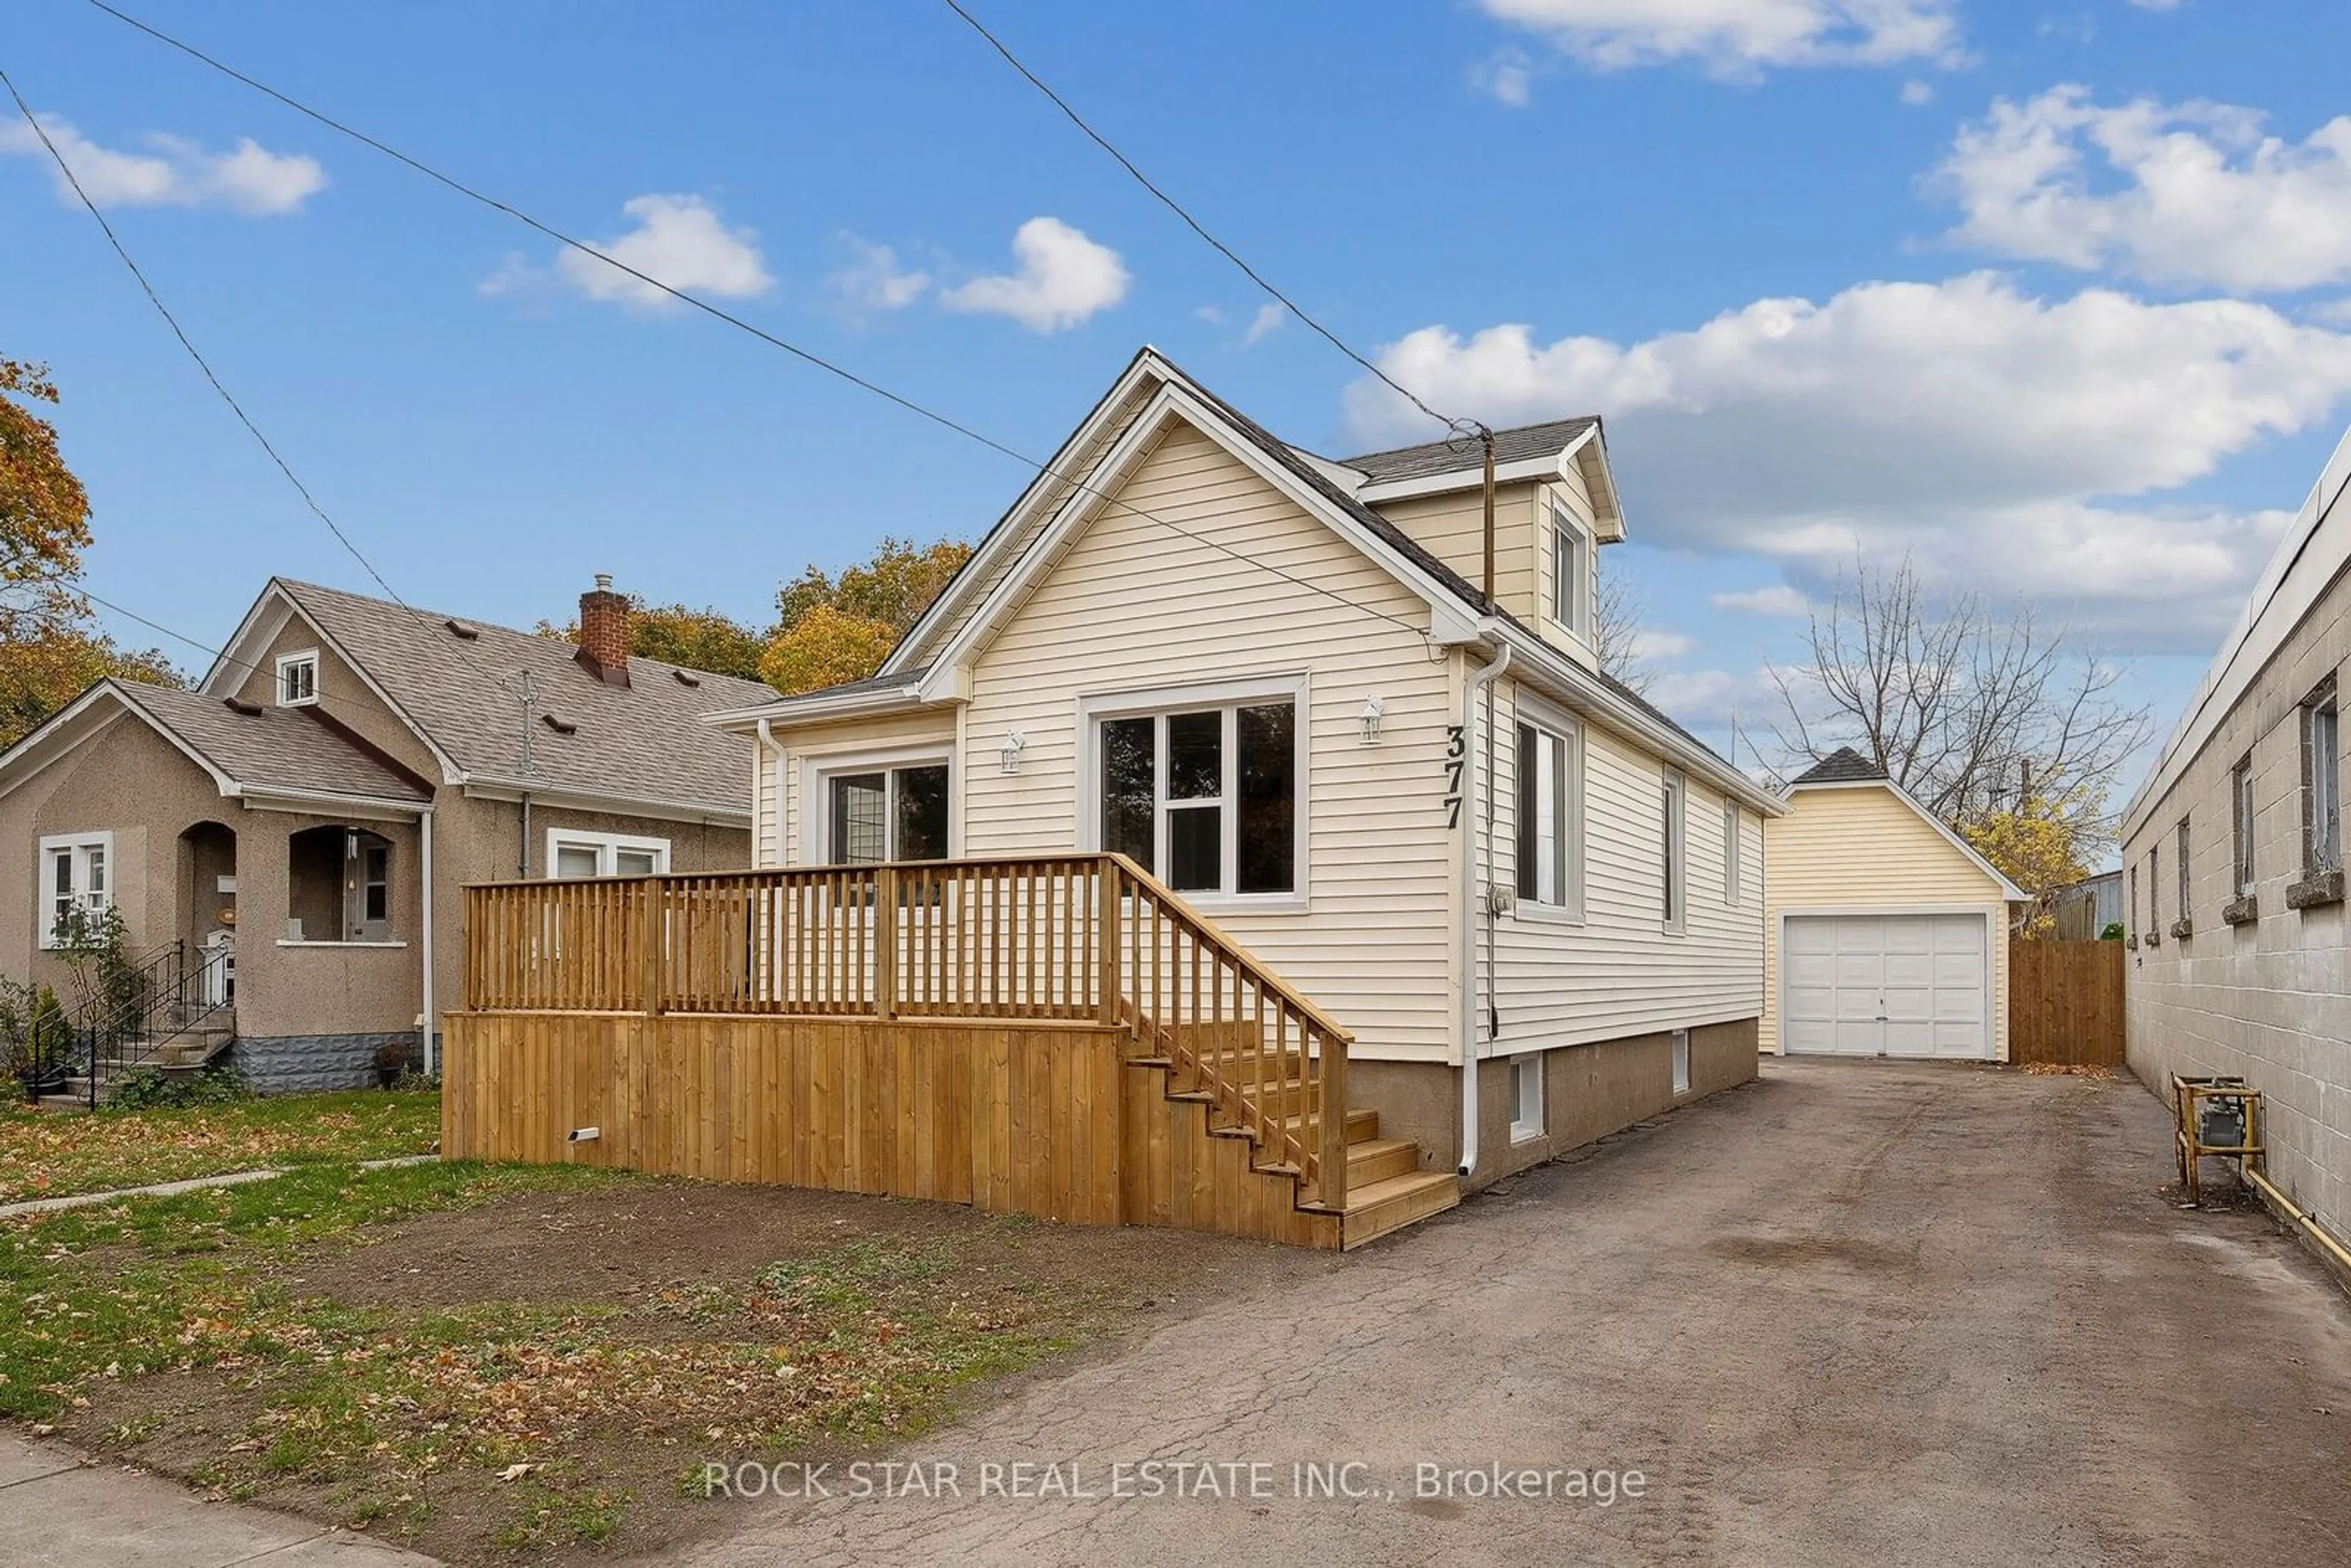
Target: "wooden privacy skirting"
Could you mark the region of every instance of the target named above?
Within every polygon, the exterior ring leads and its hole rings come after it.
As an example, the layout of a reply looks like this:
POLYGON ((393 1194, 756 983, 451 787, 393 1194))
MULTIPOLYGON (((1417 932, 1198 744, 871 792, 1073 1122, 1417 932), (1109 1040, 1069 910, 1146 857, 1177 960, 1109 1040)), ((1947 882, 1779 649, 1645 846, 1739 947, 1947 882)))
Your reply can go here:
POLYGON ((2009 947, 2009 989, 2010 1061, 2015 1064, 2038 1063, 2116 1067, 2125 1065, 2125 949, 2121 942, 2028 940, 2011 937, 2009 947))
POLYGON ((739 1033, 749 1018, 977 1023, 1081 1022, 1125 1033, 1134 1055, 1165 1061, 1219 1118, 1255 1140, 1260 1168, 1279 1167, 1297 1179, 1301 1196, 1336 1212, 1347 1207, 1347 1032, 1258 959, 1125 856, 1098 853, 474 885, 465 889, 465 1015, 633 1013, 647 1019, 726 1017, 739 1033))
POLYGON ((949 1201, 1073 1222, 1165 1225, 1328 1249, 1341 1246, 1340 1215, 1298 1208, 1299 1185, 1252 1167, 1249 1137, 1211 1135, 1212 1107, 1198 1096, 1169 1100, 1170 1069, 1131 1059, 1135 1036, 1126 1028, 1083 1023, 566 1012, 454 1013, 445 1018, 444 1157, 584 1164, 722 1181, 759 1182, 949 1201), (592 1142, 568 1142, 575 1129, 598 1128, 592 1142))

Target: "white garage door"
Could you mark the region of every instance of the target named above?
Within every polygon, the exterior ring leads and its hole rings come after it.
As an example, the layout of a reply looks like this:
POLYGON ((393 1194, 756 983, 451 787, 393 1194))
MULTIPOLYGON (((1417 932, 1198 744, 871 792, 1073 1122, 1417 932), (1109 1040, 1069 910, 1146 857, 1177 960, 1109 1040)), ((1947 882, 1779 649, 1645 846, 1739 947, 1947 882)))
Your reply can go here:
POLYGON ((1782 973, 1782 1043, 1787 1051, 1873 1056, 1990 1059, 1992 1055, 1986 919, 1977 915, 1791 916, 1785 921, 1782 973))

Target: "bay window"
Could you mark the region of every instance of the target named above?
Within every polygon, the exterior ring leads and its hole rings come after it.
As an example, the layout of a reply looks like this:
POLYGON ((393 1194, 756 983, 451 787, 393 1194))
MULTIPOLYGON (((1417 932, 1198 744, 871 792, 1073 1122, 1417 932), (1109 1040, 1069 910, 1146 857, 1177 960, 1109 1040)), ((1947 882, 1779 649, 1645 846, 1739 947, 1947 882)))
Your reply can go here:
POLYGON ((1242 897, 1293 897, 1302 885, 1299 829, 1302 742, 1296 695, 1282 694, 1103 715, 1094 707, 1099 814, 1094 826, 1101 849, 1127 855, 1179 892, 1242 897))

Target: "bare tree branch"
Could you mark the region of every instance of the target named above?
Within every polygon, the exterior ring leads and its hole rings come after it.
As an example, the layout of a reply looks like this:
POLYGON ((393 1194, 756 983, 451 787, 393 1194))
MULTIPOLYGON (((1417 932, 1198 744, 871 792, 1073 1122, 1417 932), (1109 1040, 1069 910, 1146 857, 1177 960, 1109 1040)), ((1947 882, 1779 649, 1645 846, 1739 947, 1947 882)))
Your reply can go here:
POLYGON ((1971 592, 1936 601, 1908 558, 1894 568, 1874 567, 1859 557, 1823 609, 1815 607, 1807 628, 1804 665, 1769 671, 1784 709, 1771 728, 1792 772, 1846 745, 1868 757, 1936 815, 1954 823, 1979 822, 2029 793, 2072 805, 2085 848, 2111 845, 2117 824, 2105 807, 2120 770, 2150 737, 2148 709, 2125 703, 2116 693, 2124 673, 2060 631, 2048 631, 2027 611, 1997 610, 1971 592))

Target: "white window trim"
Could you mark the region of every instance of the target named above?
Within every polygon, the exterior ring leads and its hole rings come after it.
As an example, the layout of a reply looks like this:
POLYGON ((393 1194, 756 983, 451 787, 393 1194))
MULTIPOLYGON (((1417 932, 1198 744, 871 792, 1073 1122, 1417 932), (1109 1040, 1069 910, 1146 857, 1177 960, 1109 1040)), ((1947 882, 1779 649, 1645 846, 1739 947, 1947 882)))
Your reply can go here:
POLYGON ((2231 852, 2233 898, 2241 898, 2253 893, 2257 887, 2254 779, 2250 754, 2231 767, 2230 777, 2232 834, 2231 852))
POLYGON ((1543 1121, 1546 1103, 1545 1061, 1541 1052, 1530 1052, 1510 1058, 1512 1118, 1510 1132, 1512 1145, 1520 1145, 1543 1136, 1546 1130, 1543 1121), (1532 1079, 1534 1120, 1530 1123, 1524 1119, 1524 1096, 1520 1093, 1519 1074, 1523 1070, 1531 1071, 1532 1079))
POLYGON ((819 866, 832 863, 826 841, 830 831, 830 780, 836 776, 890 771, 907 767, 941 766, 948 769, 948 860, 962 857, 963 780, 952 741, 943 740, 887 747, 817 754, 802 757, 799 807, 801 865, 819 866))
POLYGON ((1588 642, 1591 634, 1596 555, 1592 531, 1584 527, 1564 501, 1554 498, 1548 504, 1551 519, 1550 550, 1545 565, 1551 591, 1550 621, 1579 642, 1588 642), (1575 601, 1562 608, 1559 601, 1559 541, 1562 533, 1573 538, 1578 566, 1575 601))
MULTIPOLYGON (((1081 853, 1101 852, 1101 724, 1105 720, 1216 707, 1246 706, 1287 697, 1294 705, 1293 813, 1293 889, 1290 893, 1249 894, 1195 891, 1180 894, 1187 904, 1204 911, 1296 913, 1310 906, 1311 708, 1310 676, 1303 672, 1125 692, 1081 695, 1077 701, 1079 744, 1079 792, 1076 844, 1081 853)), ((1225 834, 1228 858, 1238 852, 1238 832, 1225 834)), ((1238 765, 1237 757, 1228 756, 1228 771, 1238 765)))
MULTIPOLYGON (((1567 816, 1567 880, 1560 904, 1547 904, 1533 899, 1513 898, 1513 915, 1538 923, 1578 926, 1586 924, 1586 737, 1581 721, 1563 709, 1550 705, 1521 688, 1517 695, 1517 719, 1565 740, 1569 756, 1567 816)), ((1515 744, 1515 724, 1510 731, 1515 744)), ((1516 886, 1516 866, 1511 885, 1516 886)))
POLYGON ((276 658, 273 691, 276 706, 316 706, 319 699, 319 653, 316 648, 282 653, 276 658), (308 664, 311 673, 309 695, 289 699, 285 696, 287 670, 308 664))
POLYGON ((364 941, 355 940, 345 941, 304 939, 299 940, 280 938, 273 944, 279 948, 388 949, 404 949, 410 945, 404 940, 364 941))
POLYGON ((1692 1075, 1690 1049, 1690 1030, 1686 1028, 1671 1030, 1671 1048, 1673 1083, 1672 1092, 1677 1097, 1687 1095, 1692 1091, 1692 1075))
POLYGON ((56 950, 57 921, 54 907, 54 860, 62 853, 75 856, 75 899, 94 914, 116 907, 115 894, 120 868, 115 853, 113 834, 110 830, 45 835, 38 841, 36 925, 40 950, 56 950), (107 881, 101 902, 94 906, 88 903, 86 852, 93 847, 101 851, 107 881))
POLYGON ((1660 864, 1661 881, 1659 889, 1661 903, 1669 900, 1672 915, 1659 918, 1662 931, 1669 935, 1686 935, 1687 927, 1688 845, 1687 827, 1689 786, 1685 774, 1668 768, 1662 775, 1658 798, 1661 805, 1660 864), (1670 841, 1670 854, 1666 848, 1670 841))
POLYGON ((599 858, 598 877, 618 876, 617 857, 619 851, 653 852, 656 857, 655 874, 664 873, 670 869, 671 841, 665 838, 635 836, 551 827, 547 831, 544 877, 550 880, 556 878, 559 846, 596 849, 599 858))

